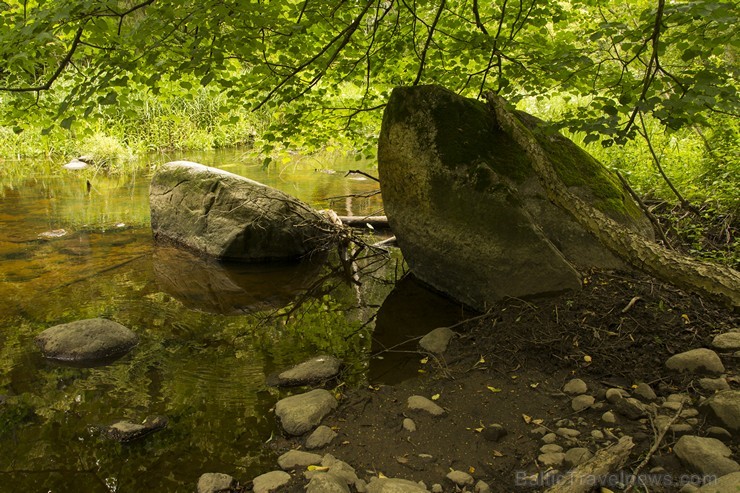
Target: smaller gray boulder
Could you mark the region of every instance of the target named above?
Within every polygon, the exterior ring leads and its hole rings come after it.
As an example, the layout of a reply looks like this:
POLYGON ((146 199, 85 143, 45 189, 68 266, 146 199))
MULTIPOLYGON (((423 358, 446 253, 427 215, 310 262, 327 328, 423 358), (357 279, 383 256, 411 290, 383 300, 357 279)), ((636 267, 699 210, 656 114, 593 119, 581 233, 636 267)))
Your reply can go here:
POLYGON ((538 462, 545 467, 551 467, 556 468, 560 467, 563 463, 565 458, 565 454, 561 452, 547 452, 539 455, 537 459, 538 462))
POLYGON ((134 423, 127 421, 119 421, 110 426, 105 430, 108 437, 119 442, 128 442, 139 439, 151 433, 164 429, 168 423, 168 419, 163 416, 149 416, 140 424, 134 423))
POLYGON ((572 448, 565 452, 564 461, 565 465, 569 468, 573 468, 578 466, 587 461, 593 457, 593 455, 588 449, 580 447, 575 447, 577 448, 572 448))
POLYGON ((576 412, 582 411, 589 408, 594 405, 596 399, 592 396, 583 394, 577 396, 572 399, 571 404, 571 408, 576 412))
POLYGON ((313 429, 320 424, 321 420, 334 409, 337 407, 338 403, 334 396, 326 390, 322 389, 316 389, 309 392, 288 397, 277 402, 275 408, 275 412, 279 419, 284 430, 291 435, 301 435, 313 429))
POLYGON ((740 472, 734 472, 736 473, 727 474, 712 482, 703 486, 699 489, 700 493, 737 493, 739 490, 738 485, 740 485, 740 472))
POLYGON ((340 478, 330 474, 324 473, 319 474, 314 474, 306 488, 306 493, 350 493, 350 490, 346 483, 340 478))
POLYGON ((232 476, 222 473, 206 473, 201 475, 198 481, 197 488, 198 493, 214 493, 231 492, 236 485, 236 481, 232 476))
POLYGON ((331 379, 338 375, 342 362, 333 356, 326 355, 322 355, 310 359, 299 364, 274 376, 268 377, 268 384, 274 386, 281 386, 285 387, 306 385, 331 379))
POLYGON ((439 327, 426 334, 419 342, 420 347, 426 351, 436 354, 443 353, 447 348, 451 339, 455 336, 455 332, 446 327, 439 327))
POLYGON ((740 331, 732 331, 726 333, 720 334, 714 337, 712 344, 713 347, 723 350, 735 350, 740 349, 740 331))
POLYGON ((453 470, 445 476, 456 485, 461 487, 468 486, 472 486, 474 483, 474 479, 471 475, 466 472, 457 470, 453 470))
POLYGON ((36 337, 35 342, 46 358, 72 362, 95 362, 115 359, 129 352, 139 342, 136 334, 124 326, 113 321, 101 318, 93 318, 57 325, 45 330, 36 337))
POLYGON ((682 372, 686 372, 697 373, 701 372, 714 373, 724 373, 725 369, 718 355, 714 351, 704 348, 698 348, 674 355, 666 361, 666 367, 671 370, 682 372))
POLYGON ((740 432, 740 390, 727 390, 716 393, 700 405, 700 409, 706 412, 720 422, 723 427, 734 432, 740 432))
POLYGON ((321 425, 312 432, 306 440, 305 447, 310 450, 324 447, 333 441, 338 434, 330 428, 324 425, 321 425))
POLYGON ((422 487, 417 483, 408 480, 392 478, 383 478, 373 477, 368 485, 367 489, 368 493, 428 493, 427 489, 422 487))
POLYGON ((281 469, 286 470, 290 470, 299 467, 306 467, 312 465, 316 465, 321 464, 322 456, 317 454, 296 450, 290 450, 279 457, 277 461, 281 469))
POLYGON ((586 382, 579 378, 575 378, 570 380, 564 385, 563 390, 566 394, 577 395, 583 394, 587 392, 588 388, 586 382))
POLYGON ((440 416, 445 413, 444 409, 426 397, 415 395, 408 398, 407 403, 408 409, 412 411, 420 411, 428 413, 434 416, 440 416))
POLYGON ((652 401, 656 399, 657 395, 649 384, 642 382, 636 385, 634 392, 635 395, 643 399, 648 401, 652 401))
POLYGON ((700 437, 688 435, 683 435, 676 443, 674 447, 674 452, 685 465, 692 470, 702 474, 721 476, 735 472, 740 471, 740 465, 730 458, 732 454, 731 450, 723 443, 719 439, 700 437))
POLYGON ((261 475, 253 479, 253 493, 267 493, 276 491, 289 482, 291 478, 290 474, 283 471, 272 471, 261 475))

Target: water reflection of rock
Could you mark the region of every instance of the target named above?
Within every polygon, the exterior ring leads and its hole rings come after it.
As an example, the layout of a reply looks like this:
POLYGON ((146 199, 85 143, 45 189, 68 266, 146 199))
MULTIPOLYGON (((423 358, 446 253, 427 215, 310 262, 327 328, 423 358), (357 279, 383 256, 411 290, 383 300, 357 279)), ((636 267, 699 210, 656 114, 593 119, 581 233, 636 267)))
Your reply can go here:
POLYGON ((372 359, 369 370, 369 381, 390 384, 397 383, 417 374, 421 354, 412 354, 416 351, 421 351, 418 344, 419 339, 435 328, 452 325, 470 316, 470 312, 465 310, 462 305, 427 288, 410 274, 399 281, 378 310, 373 338, 372 353, 381 357, 372 359))
POLYGON ((199 257, 190 252, 168 246, 160 246, 155 249, 153 256, 154 273, 160 289, 179 300, 187 307, 214 313, 229 314, 243 314, 278 309, 290 303, 296 296, 309 287, 322 267, 320 262, 300 262, 259 264, 227 263, 199 257))

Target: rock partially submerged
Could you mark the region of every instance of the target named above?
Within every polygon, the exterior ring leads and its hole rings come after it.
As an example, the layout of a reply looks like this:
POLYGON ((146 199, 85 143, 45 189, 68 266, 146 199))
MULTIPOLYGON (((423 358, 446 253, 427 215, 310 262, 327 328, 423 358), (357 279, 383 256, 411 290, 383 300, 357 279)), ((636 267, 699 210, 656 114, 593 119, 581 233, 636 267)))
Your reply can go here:
POLYGON ((201 475, 198 481, 197 488, 197 493, 208 493, 231 492, 237 484, 237 482, 232 476, 222 473, 206 473, 201 475))
POLYGON ((329 380, 337 376, 342 364, 341 360, 329 355, 320 355, 298 364, 291 368, 276 375, 270 376, 267 380, 268 385, 285 387, 306 385, 323 381, 329 380))
POLYGON ((152 179, 150 191, 151 224, 155 239, 169 241, 215 258, 245 261, 302 258, 324 244, 335 226, 327 219, 305 203, 280 191, 257 182, 222 170, 186 161, 177 161, 166 164, 158 170, 152 179))
POLYGON ((107 436, 112 439, 119 442, 128 442, 136 440, 154 432, 164 429, 168 423, 168 419, 163 416, 149 416, 140 424, 127 421, 119 421, 108 427, 105 431, 107 436))
MULTIPOLYGON (((385 210, 405 259, 420 280, 481 311, 504 297, 521 297, 580 289, 580 270, 591 268, 614 268, 624 265, 567 213, 551 203, 523 149, 499 128, 492 113, 483 102, 464 98, 438 86, 416 86, 394 89, 385 111, 379 142, 378 163, 385 210)), ((630 230, 651 237, 650 223, 615 176, 572 142, 559 135, 545 132, 541 121, 523 113, 517 113, 520 122, 534 132, 564 184, 575 194, 630 230)))
POLYGON ((85 363, 92 363, 113 360, 129 352, 138 342, 138 337, 131 330, 116 322, 101 318, 93 318, 57 325, 47 329, 37 336, 35 341, 45 357, 62 361, 85 363))

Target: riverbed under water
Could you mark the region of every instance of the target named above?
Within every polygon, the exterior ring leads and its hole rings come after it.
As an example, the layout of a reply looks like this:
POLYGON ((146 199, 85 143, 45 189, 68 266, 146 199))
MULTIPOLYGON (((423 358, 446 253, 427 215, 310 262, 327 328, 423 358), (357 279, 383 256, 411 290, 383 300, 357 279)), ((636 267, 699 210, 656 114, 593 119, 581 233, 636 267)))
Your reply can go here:
MULTIPOLYGON (((342 379, 348 387, 369 381, 393 383, 416 373, 418 356, 382 351, 461 317, 461 309, 407 279, 397 284, 405 269, 397 251, 385 256, 366 253, 359 262, 361 284, 350 283, 337 256, 301 264, 233 265, 201 259, 177 248, 154 245, 149 225, 148 190, 150 175, 118 177, 90 171, 61 171, 51 175, 9 180, 0 170, 0 429, 0 491, 89 492, 191 492, 203 472, 225 472, 245 481, 275 468, 275 457, 264 444, 279 431, 271 407, 288 392, 266 387, 265 376, 322 352, 336 355, 347 363, 342 379), (34 344, 34 337, 49 326, 91 317, 110 318, 134 330, 141 340, 132 352, 109 365, 90 368, 74 367, 43 359, 34 344), (155 413, 169 417, 169 427, 139 441, 122 445, 104 438, 100 429, 122 419, 138 422, 155 413)), ((359 175, 344 176, 353 163, 321 162, 264 169, 234 151, 150 158, 155 163, 184 158, 225 169, 281 189, 319 208, 332 208, 340 215, 375 215, 383 211, 376 183, 359 175)))

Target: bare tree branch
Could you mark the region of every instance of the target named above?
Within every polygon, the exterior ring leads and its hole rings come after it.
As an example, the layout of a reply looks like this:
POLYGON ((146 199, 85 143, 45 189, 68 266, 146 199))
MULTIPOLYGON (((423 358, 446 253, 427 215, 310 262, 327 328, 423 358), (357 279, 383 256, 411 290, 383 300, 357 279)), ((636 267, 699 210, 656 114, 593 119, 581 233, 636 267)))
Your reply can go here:
POLYGON ((430 44, 434 35, 435 30, 440 18, 446 3, 446 0, 441 0, 440 5, 435 16, 435 18, 432 24, 429 28, 428 34, 420 59, 420 65, 415 79, 412 85, 417 86, 421 79, 425 66, 427 52, 430 44))

